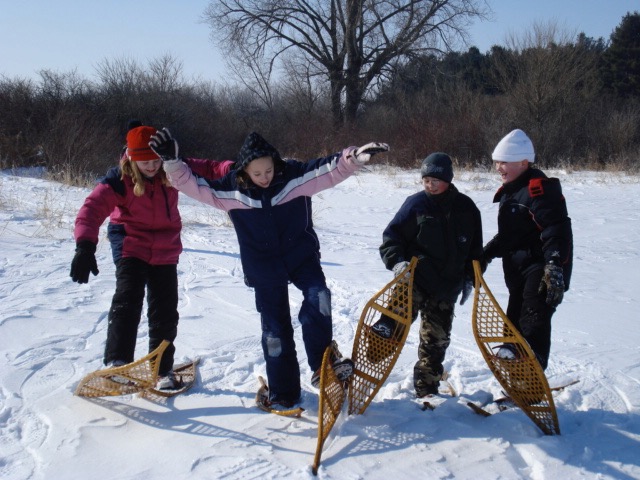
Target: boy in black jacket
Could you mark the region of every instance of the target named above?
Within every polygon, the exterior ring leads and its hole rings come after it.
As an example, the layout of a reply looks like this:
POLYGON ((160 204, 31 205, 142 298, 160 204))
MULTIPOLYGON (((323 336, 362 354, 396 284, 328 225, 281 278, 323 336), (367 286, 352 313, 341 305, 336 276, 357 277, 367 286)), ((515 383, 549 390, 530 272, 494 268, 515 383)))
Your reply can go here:
MULTIPOLYGON (((486 266, 493 258, 501 257, 506 285, 509 291, 507 316, 527 341, 535 354, 543 369, 547 368, 551 339, 551 318, 569 287, 572 267, 573 240, 571 223, 559 180, 547 177, 541 170, 532 167, 535 155, 532 142, 522 130, 516 129, 504 137, 498 144, 492 154, 495 167, 501 177, 503 184, 494 197, 494 203, 499 202, 498 221, 498 233, 484 248, 483 260, 486 266)), ((500 358, 515 358, 516 351, 509 345, 504 345, 496 352, 500 358)))
MULTIPOLYGON (((472 291, 473 281, 472 260, 482 258, 482 229, 480 212, 472 200, 458 191, 452 183, 453 175, 451 158, 447 154, 438 152, 427 156, 422 163, 421 174, 424 190, 408 197, 400 209, 384 231, 380 254, 385 265, 397 275, 405 268, 413 256, 418 257, 419 261, 414 274, 413 311, 414 321, 419 311, 421 316, 420 339, 417 362, 414 368, 414 388, 418 397, 436 394, 443 371, 443 362, 450 339, 455 302, 462 291, 461 305, 472 291)), ((379 335, 389 337, 392 331, 385 323, 392 319, 384 317, 371 328, 379 335)))

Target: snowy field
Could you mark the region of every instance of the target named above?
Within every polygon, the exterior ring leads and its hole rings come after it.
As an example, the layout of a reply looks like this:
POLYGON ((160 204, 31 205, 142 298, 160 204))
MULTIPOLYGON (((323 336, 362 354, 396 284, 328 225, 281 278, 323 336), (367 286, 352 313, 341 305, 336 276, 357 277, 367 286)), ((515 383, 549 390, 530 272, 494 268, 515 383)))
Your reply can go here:
MULTIPOLYGON (((101 367, 109 306, 116 282, 105 225, 97 253, 100 274, 85 285, 73 284, 68 275, 75 246, 72 235, 74 218, 89 190, 6 173, 0 174, 0 418, 0 478, 9 480, 70 479, 310 479, 317 430, 317 392, 312 388, 296 315, 301 300, 298 290, 290 289, 302 375, 305 412, 300 420, 263 413, 253 405, 258 376, 266 373, 260 345, 260 328, 251 290, 244 285, 235 234, 225 214, 181 196, 184 250, 179 266, 180 316, 176 362, 200 356, 198 384, 186 394, 158 403, 134 396, 88 400, 72 396, 77 383, 86 373, 101 367)), ((581 382, 555 395, 562 436, 545 436, 521 411, 512 410, 486 418, 475 415, 460 399, 451 399, 434 411, 422 411, 413 396, 412 371, 417 355, 417 325, 413 328, 396 367, 368 410, 362 416, 341 415, 324 447, 318 478, 347 480, 366 479, 640 479, 640 334, 638 330, 640 270, 640 179, 623 174, 553 171, 562 181, 574 230, 576 259, 571 287, 554 318, 551 358, 547 373, 551 387, 577 378, 581 382)), ((323 265, 333 297, 334 334, 343 352, 349 352, 363 304, 391 278, 377 254, 383 229, 406 197, 420 189, 418 173, 372 168, 314 197, 314 221, 321 240, 323 265)), ((471 302, 456 309, 452 341, 445 363, 453 384, 464 398, 480 402, 501 391, 481 356, 471 332, 471 302)), ((463 172, 454 178, 455 186, 475 200, 483 215, 485 242, 495 234, 497 210, 491 199, 500 182, 495 174, 463 172)), ((499 261, 492 262, 484 277, 503 306, 507 296, 499 261)), ((144 318, 139 331, 136 357, 146 354, 147 328, 144 318)))

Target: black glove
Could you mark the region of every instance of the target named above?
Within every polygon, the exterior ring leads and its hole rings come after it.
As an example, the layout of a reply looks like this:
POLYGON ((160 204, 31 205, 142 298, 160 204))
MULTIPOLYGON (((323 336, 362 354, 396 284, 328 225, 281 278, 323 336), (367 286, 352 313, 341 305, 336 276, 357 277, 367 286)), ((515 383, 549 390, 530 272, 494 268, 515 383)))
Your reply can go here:
POLYGON ((474 286, 474 282, 473 278, 469 277, 466 277, 464 282, 463 284, 462 295, 460 301, 460 305, 464 305, 473 290, 474 286))
POLYGON ((546 289, 546 303, 550 306, 555 308, 562 302, 565 288, 562 267, 552 262, 548 262, 544 268, 544 274, 541 280, 538 293, 542 294, 546 289))
POLYGON ((484 273, 487 267, 492 260, 497 257, 500 256, 499 251, 499 238, 497 233, 483 248, 483 254, 480 260, 481 272, 484 273))
POLYGON ((89 241, 85 240, 77 243, 76 252, 71 264, 70 275, 73 281, 79 283, 79 284, 88 283, 89 273, 90 271, 95 277, 99 272, 95 257, 96 245, 89 241))
POLYGON ((480 259, 479 260, 481 271, 482 274, 484 274, 489 264, 492 260, 492 258, 482 255, 480 259))
POLYGON ((163 128, 162 130, 157 131, 155 135, 151 137, 149 144, 150 148, 164 161, 169 161, 178 159, 178 152, 179 150, 177 141, 172 136, 167 128, 163 128))

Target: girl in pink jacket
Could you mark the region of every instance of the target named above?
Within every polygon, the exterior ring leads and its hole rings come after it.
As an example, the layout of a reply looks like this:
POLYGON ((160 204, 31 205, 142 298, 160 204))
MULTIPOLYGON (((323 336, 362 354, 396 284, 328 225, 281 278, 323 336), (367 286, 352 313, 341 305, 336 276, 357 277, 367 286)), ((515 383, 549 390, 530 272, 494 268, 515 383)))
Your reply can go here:
MULTIPOLYGON (((178 298, 177 264, 182 248, 180 234, 182 226, 178 206, 178 191, 171 187, 162 168, 162 161, 148 146, 150 139, 156 132, 156 128, 140 126, 130 130, 127 135, 127 149, 118 167, 112 168, 87 197, 76 218, 74 234, 77 247, 71 266, 70 276, 75 283, 88 283, 89 272, 98 275, 95 253, 100 228, 105 219, 109 216, 108 235, 116 268, 116 288, 109 311, 107 338, 103 363, 109 367, 127 364, 133 361, 138 328, 146 287, 147 292, 149 332, 149 351, 155 350, 164 339, 171 342, 160 361, 158 388, 171 389, 179 387, 172 371, 179 315, 177 310, 178 298)), ((222 177, 232 168, 233 162, 187 159, 192 169, 201 176, 214 180, 222 177)))

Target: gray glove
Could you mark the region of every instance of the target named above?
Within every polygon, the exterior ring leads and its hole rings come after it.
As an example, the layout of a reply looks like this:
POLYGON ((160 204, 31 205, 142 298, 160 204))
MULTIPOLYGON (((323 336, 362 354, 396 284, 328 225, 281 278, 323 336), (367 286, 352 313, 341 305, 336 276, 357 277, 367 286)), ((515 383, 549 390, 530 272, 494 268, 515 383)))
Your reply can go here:
POLYGON ((376 142, 372 142, 358 148, 354 153, 354 160, 356 164, 362 165, 366 163, 370 160, 372 156, 378 153, 385 152, 389 151, 389 145, 385 143, 376 142))
POLYGON ((549 306, 556 307, 562 302, 565 288, 562 267, 551 262, 544 266, 544 274, 541 280, 538 293, 542 294, 546 291, 546 302, 549 306))
POLYGON ((466 278, 463 284, 462 295, 460 301, 460 305, 464 305, 473 290, 474 286, 474 280, 471 278, 466 278))
POLYGON ((149 144, 150 148, 164 161, 178 160, 178 152, 179 150, 177 142, 171 135, 167 128, 163 128, 162 130, 157 131, 155 135, 151 137, 149 144))
MULTIPOLYGON (((393 272, 395 277, 397 277, 409 266, 409 262, 405 261, 401 261, 401 262, 396 263, 393 268, 393 272)), ((410 277, 410 275, 408 271, 401 280, 408 280, 410 277)))

